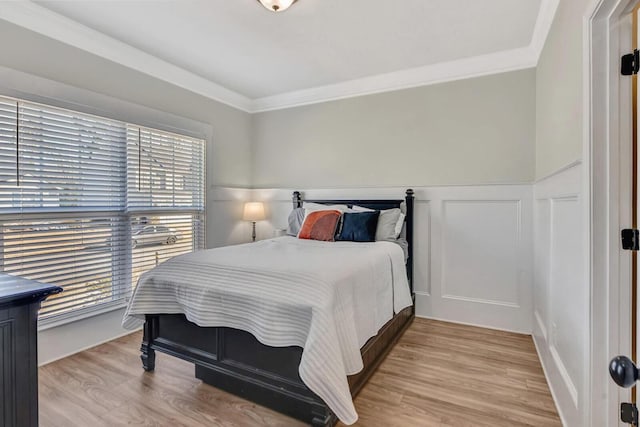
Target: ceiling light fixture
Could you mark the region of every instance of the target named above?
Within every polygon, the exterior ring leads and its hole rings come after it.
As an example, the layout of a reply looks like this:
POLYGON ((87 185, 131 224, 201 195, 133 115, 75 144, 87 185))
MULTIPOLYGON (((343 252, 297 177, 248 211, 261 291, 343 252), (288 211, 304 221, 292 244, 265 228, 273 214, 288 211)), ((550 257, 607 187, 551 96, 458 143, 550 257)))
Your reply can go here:
POLYGON ((271 11, 276 12, 280 12, 284 11, 289 8, 289 7, 298 0, 258 0, 265 8, 271 11))

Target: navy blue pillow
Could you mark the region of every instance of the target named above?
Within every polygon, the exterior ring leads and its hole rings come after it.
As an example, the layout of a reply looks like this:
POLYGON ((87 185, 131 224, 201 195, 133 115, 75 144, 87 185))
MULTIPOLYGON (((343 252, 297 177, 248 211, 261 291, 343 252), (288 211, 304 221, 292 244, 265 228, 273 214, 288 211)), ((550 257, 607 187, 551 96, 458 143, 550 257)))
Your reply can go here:
POLYGON ((375 241, 376 230, 380 212, 378 211, 371 211, 373 212, 349 213, 343 213, 341 230, 335 240, 342 241, 371 242, 375 241))

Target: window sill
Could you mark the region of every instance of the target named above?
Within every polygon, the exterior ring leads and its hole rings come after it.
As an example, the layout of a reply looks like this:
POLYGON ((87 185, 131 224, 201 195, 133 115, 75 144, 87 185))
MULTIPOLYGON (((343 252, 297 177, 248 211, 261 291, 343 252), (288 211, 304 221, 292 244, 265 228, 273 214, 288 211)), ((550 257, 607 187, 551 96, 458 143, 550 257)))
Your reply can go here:
POLYGON ((123 300, 102 304, 98 307, 90 307, 72 312, 55 316, 49 319, 38 320, 38 331, 42 331, 96 316, 125 308, 128 304, 123 300))

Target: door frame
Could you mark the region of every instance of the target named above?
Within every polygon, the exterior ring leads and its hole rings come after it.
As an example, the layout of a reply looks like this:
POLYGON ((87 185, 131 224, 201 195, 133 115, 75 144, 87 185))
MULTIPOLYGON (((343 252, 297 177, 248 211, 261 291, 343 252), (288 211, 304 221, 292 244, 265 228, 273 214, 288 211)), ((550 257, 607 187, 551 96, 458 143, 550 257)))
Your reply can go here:
POLYGON ((617 387, 610 379, 606 368, 610 359, 617 354, 631 354, 631 303, 628 297, 631 293, 631 258, 629 252, 621 251, 619 232, 631 224, 631 148, 632 126, 631 79, 622 77, 619 68, 621 54, 632 50, 632 22, 630 13, 639 0, 596 0, 588 7, 583 23, 583 126, 583 186, 584 204, 585 242, 586 275, 590 290, 588 375, 585 394, 587 401, 583 406, 587 426, 619 426, 619 403, 630 399, 630 391, 617 387))

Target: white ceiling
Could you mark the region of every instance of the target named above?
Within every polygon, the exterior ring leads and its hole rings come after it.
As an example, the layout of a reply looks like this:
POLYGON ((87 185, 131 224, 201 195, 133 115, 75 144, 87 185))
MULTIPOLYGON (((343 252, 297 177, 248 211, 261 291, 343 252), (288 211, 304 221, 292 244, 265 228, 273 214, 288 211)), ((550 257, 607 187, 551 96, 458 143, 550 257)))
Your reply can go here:
MULTIPOLYGON (((78 38, 101 33, 93 42, 117 41, 150 55, 167 63, 167 76, 174 76, 178 85, 182 86, 178 73, 201 85, 221 86, 222 97, 230 92, 237 96, 236 103, 282 99, 285 104, 288 96, 292 105, 319 95, 319 88, 347 89, 344 84, 367 93, 366 85, 376 81, 381 88, 370 88, 371 92, 418 85, 426 72, 436 71, 435 80, 446 80, 447 71, 441 66, 448 64, 455 76, 455 65, 474 64, 474 58, 486 58, 485 66, 498 72, 511 51, 515 57, 529 52, 532 45, 551 21, 557 0, 404 0, 400 1, 366 0, 300 0, 285 12, 275 14, 264 9, 254 0, 73 0, 45 0, 29 5, 31 15, 34 10, 53 16, 52 11, 78 24, 78 38)), ((0 9, 0 18, 18 23, 7 10, 0 9)), ((534 65, 526 54, 521 67, 534 65)), ((343 97, 339 93, 332 95, 328 91, 324 98, 343 97)), ((77 40, 87 49, 89 40, 77 40)), ((160 70, 149 70, 149 74, 158 74, 160 70)), ((63 41, 70 43, 68 33, 63 41)))

